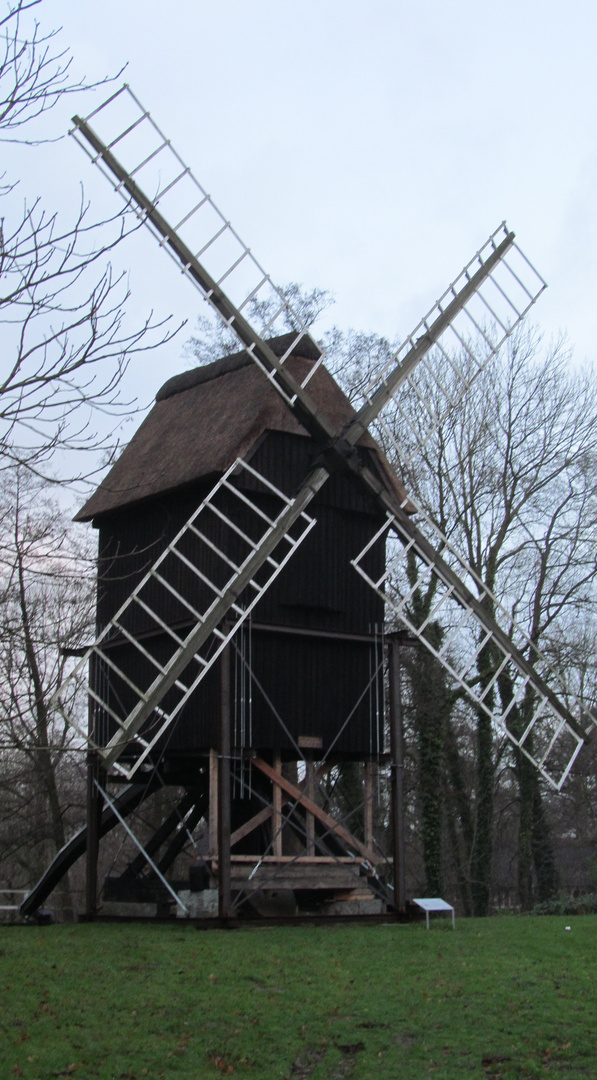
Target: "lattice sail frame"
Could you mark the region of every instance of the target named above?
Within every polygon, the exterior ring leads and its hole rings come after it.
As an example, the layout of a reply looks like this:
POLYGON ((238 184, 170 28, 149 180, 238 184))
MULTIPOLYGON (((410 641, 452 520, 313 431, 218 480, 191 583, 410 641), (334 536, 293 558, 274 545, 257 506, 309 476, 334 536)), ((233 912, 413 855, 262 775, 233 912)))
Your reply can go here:
MULTIPOLYGON (((215 309, 225 326, 239 337, 238 314, 260 340, 294 329, 296 334, 273 370, 262 362, 253 342, 238 338, 287 403, 293 404, 296 396, 275 375, 310 329, 297 311, 270 278, 127 84, 82 120, 76 116, 71 134, 133 211, 143 221, 197 290, 215 309), (224 314, 218 301, 218 291, 223 287, 237 315, 224 314), (193 260, 201 263, 211 281, 200 280, 193 272, 193 260), (102 123, 103 133, 97 137, 89 122, 102 123), (112 157, 116 147, 120 159, 112 157)), ((426 430, 418 437, 422 447, 531 307, 547 285, 524 255, 503 221, 365 389, 361 413, 365 427, 381 413, 379 422, 385 427, 383 408, 392 400, 400 410, 400 394, 418 391, 414 373, 420 362, 441 385, 438 368, 443 360, 455 367, 451 354, 454 343, 468 352, 471 333, 479 336, 482 349, 475 349, 475 374, 460 372, 462 390, 446 394, 445 412, 430 415, 426 430), (469 289, 477 271, 486 271, 489 264, 492 268, 485 283, 469 289), (423 361, 423 357, 435 343, 434 356, 423 361), (458 311, 444 318, 456 301, 458 311)), ((313 365, 300 385, 304 390, 326 354, 322 347, 320 359, 313 365)), ((411 457, 398 447, 406 465, 411 457)), ((418 394, 424 409, 429 410, 423 394, 418 394)), ((387 424, 389 437, 396 438, 387 424)))
MULTIPOLYGON (((254 573, 249 572, 251 560, 266 540, 274 538, 294 502, 240 458, 233 463, 131 593, 59 689, 53 703, 60 709, 60 698, 69 683, 79 679, 87 664, 92 669, 86 688, 93 707, 89 733, 78 730, 108 765, 130 780, 151 753, 262 596, 315 525, 315 519, 301 511, 289 529, 283 528, 270 553, 254 573), (137 669, 144 667, 151 673, 141 687, 119 668, 109 651, 116 644, 127 644, 137 652, 137 669), (243 473, 280 504, 276 517, 270 517, 246 493, 233 484, 233 477, 243 473), (185 637, 180 637, 156 610, 160 594, 172 597, 191 623, 185 637), (201 612, 173 585, 178 564, 197 579, 197 587, 207 595, 206 607, 201 612), (109 695, 109 680, 103 690, 101 675, 109 673, 127 687, 137 700, 129 715, 120 715, 109 695), (133 623, 141 612, 162 645, 165 637, 170 647, 166 659, 152 652, 151 635, 136 636, 127 620, 133 614, 133 623), (215 516, 220 526, 219 547, 204 531, 204 521, 215 516), (218 581, 210 579, 197 563, 203 563, 206 555, 210 558, 218 581), (133 748, 137 756, 130 766, 116 760, 124 750, 133 748), (118 730, 107 742, 98 738, 98 730, 107 724, 118 730), (190 667, 194 669, 187 686, 179 676, 190 667), (250 514, 252 536, 247 533, 247 510, 250 514), (240 596, 236 585, 247 574, 240 596), (222 627, 222 618, 229 613, 232 620, 222 627), (170 691, 167 708, 160 701, 170 691), (192 543, 184 550, 186 539, 192 543)), ((71 724, 72 718, 62 713, 71 724)))
MULTIPOLYGON (((279 362, 282 367, 308 329, 299 313, 278 288, 218 208, 213 200, 126 83, 82 121, 76 117, 70 133, 130 207, 155 235, 160 246, 180 265, 180 254, 169 245, 175 235, 202 265, 218 288, 225 286, 227 297, 260 338, 276 336, 294 330, 295 336, 279 362), (102 141, 110 152, 116 147, 119 160, 128 176, 150 201, 152 209, 158 211, 167 228, 159 228, 144 208, 132 201, 123 180, 114 185, 114 175, 101 154, 95 153, 80 132, 92 120, 101 120, 104 135, 102 141)), ((213 295, 199 283, 183 260, 182 272, 203 297, 213 303, 213 295)), ((301 385, 306 386, 321 360, 308 373, 301 385)), ((278 383, 276 389, 288 402, 291 398, 278 383)), ((260 365, 268 379, 273 379, 272 372, 260 365)), ((248 350, 259 365, 260 360, 249 345, 248 350)))
POLYGON ((434 330, 452 301, 462 294, 478 270, 485 266, 504 240, 511 236, 503 222, 419 323, 365 389, 365 400, 373 405, 381 386, 391 386, 393 372, 405 363, 420 341, 432 336, 433 346, 390 394, 390 399, 378 414, 375 423, 395 446, 402 469, 407 470, 449 414, 457 405, 546 288, 546 283, 513 239, 507 250, 448 325, 438 335, 434 330), (431 385, 436 389, 433 404, 425 390, 431 385), (413 419, 413 402, 417 404, 416 425, 413 419))
MULTIPOLYGON (((334 431, 304 393, 315 366, 300 386, 284 373, 284 363, 308 329, 235 232, 127 85, 83 120, 75 116, 72 134, 141 220, 145 222, 164 247, 247 350, 292 409, 297 401, 317 432, 330 436, 333 448, 354 445, 373 421, 384 429, 395 444, 405 466, 410 464, 547 286, 502 223, 365 390, 364 401, 355 419, 342 434, 334 431), (282 359, 275 358, 261 336, 287 330, 290 324, 297 334, 282 359), (103 142, 89 126, 88 120, 100 117, 110 131, 103 142), (437 387, 440 401, 431 406, 424 389, 430 378, 437 387), (412 424, 412 395, 421 407, 421 430, 412 424), (389 413, 400 415, 402 429, 407 431, 406 441, 397 435, 389 413), (440 372, 447 364, 451 372, 447 390, 440 372), (114 146, 126 162, 125 168, 111 154, 114 146), (416 373, 419 366, 424 378, 419 388, 416 373), (467 358, 463 365, 453 358, 459 353, 467 358), (171 226, 163 214, 169 213, 177 225, 171 226)), ((534 761, 553 784, 545 762, 563 731, 558 727, 544 754, 534 761)), ((411 534, 404 530, 394 512, 391 527, 411 544, 411 534)), ((564 775, 569 771, 583 738, 567 723, 577 742, 564 775)), ((516 742, 529 757, 530 729, 516 742)), ((425 563, 425 549, 413 544, 425 563)), ((458 558, 465 575, 473 572, 458 558)), ((500 649, 508 657, 503 634, 500 649)), ((533 732, 540 714, 530 724, 533 732)), ((560 787, 565 775, 554 781, 560 787)), ((405 606, 399 602, 401 618, 405 606)), ((446 656, 442 660, 451 671, 446 656)))
POLYGON ((424 546, 404 528, 400 520, 390 513, 376 535, 351 563, 358 573, 384 600, 390 610, 425 646, 463 690, 474 707, 486 713, 508 738, 538 769, 552 787, 561 789, 585 741, 582 730, 595 726, 597 719, 578 698, 574 697, 526 632, 513 621, 512 615, 486 586, 429 516, 410 499, 409 504, 416 510, 417 530, 442 557, 457 568, 459 579, 470 589, 471 595, 492 609, 495 620, 515 646, 539 670, 547 674, 576 709, 577 731, 536 683, 528 669, 520 667, 515 657, 491 631, 480 626, 473 607, 455 596, 454 589, 424 546), (385 534, 398 536, 383 575, 374 581, 363 567, 363 561, 371 545, 385 534), (423 621, 415 624, 410 607, 416 592, 432 578, 436 578, 437 590, 431 608, 423 621), (484 681, 478 678, 477 659, 488 645, 500 659, 484 681), (412 550, 425 567, 413 586, 406 582, 406 559, 412 550), (425 634, 427 626, 438 618, 447 629, 445 637, 438 649, 425 634), (500 706, 500 681, 510 683, 513 696, 504 707, 500 706))

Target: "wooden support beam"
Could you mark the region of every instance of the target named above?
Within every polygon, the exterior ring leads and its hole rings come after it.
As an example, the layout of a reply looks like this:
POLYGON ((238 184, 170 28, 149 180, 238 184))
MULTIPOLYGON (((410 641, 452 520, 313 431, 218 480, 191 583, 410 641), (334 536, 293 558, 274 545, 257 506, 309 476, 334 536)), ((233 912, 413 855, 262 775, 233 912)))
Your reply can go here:
POLYGON ((206 799, 200 798, 195 804, 191 812, 185 822, 180 822, 178 830, 171 842, 157 864, 158 870, 165 875, 176 858, 184 848, 198 823, 204 815, 206 807, 206 799))
POLYGON ((271 806, 267 806, 251 818, 231 834, 230 843, 231 848, 237 843, 257 828, 268 820, 274 815, 274 811, 271 806))
POLYGON ((297 787, 281 775, 277 774, 271 766, 260 758, 256 757, 252 759, 254 765, 280 787, 307 811, 320 821, 335 836, 372 863, 378 861, 374 852, 355 837, 332 817, 323 810, 297 787))
MULTIPOLYGON (((230 839, 231 849, 237 843, 271 818, 273 818, 272 827, 274 832, 274 836, 272 849, 274 858, 279 859, 283 858, 282 815, 283 808, 289 800, 280 785, 273 783, 273 790, 272 805, 264 808, 233 832, 230 839)), ((211 771, 213 767, 214 783, 217 784, 217 751, 210 751, 210 793, 211 791, 211 771)), ((314 775, 316 780, 328 773, 336 762, 329 763, 323 762, 314 775)), ((280 776, 282 772, 282 764, 280 752, 274 752, 274 769, 280 776)), ((217 848, 216 829, 214 823, 214 846, 210 843, 210 853, 217 856, 217 848)), ((302 780, 298 786, 300 790, 304 790, 306 781, 302 780)), ((210 816, 210 838, 212 829, 210 816)), ((297 856, 289 856, 291 860, 297 856)))
MULTIPOLYGON (((354 856, 325 856, 321 855, 307 856, 286 855, 280 858, 273 856, 253 855, 231 855, 231 865, 242 864, 253 864, 257 862, 267 864, 281 865, 290 864, 301 864, 310 865, 327 864, 331 865, 344 864, 355 866, 354 856)), ((210 864, 217 870, 217 860, 213 859, 210 864)))
POLYGON ((373 763, 369 761, 365 763, 365 796, 364 819, 364 836, 365 844, 369 847, 373 847, 373 763))
POLYGON ((219 870, 218 879, 219 901, 219 917, 223 919, 229 916, 231 909, 231 883, 230 850, 231 828, 231 698, 230 675, 230 646, 226 645, 221 654, 220 663, 220 749, 218 761, 218 850, 219 870))
MULTIPOLYGON (((264 888, 289 889, 360 890, 366 887, 360 872, 359 861, 353 858, 348 863, 329 860, 325 862, 317 858, 306 861, 298 862, 292 859, 287 862, 266 862, 262 860, 241 863, 234 861, 232 865, 232 880, 234 889, 250 890, 264 888)), ((212 863, 212 871, 218 869, 212 863)))
POLYGON ((98 864, 100 829, 103 805, 103 799, 95 781, 100 783, 104 777, 101 769, 99 756, 96 751, 90 751, 87 758, 87 840, 86 863, 86 911, 87 917, 92 918, 97 914, 98 904, 98 864))
POLYGON ((218 854, 218 754, 216 749, 210 749, 209 756, 209 853, 214 856, 218 854))
MULTIPOLYGON (((280 785, 273 783, 272 806, 267 806, 245 822, 231 834, 230 841, 231 848, 260 826, 273 817, 272 827, 274 831, 274 836, 272 849, 273 853, 272 858, 284 859, 281 827, 283 823, 282 810, 290 799, 280 785)), ((210 772, 209 857, 217 858, 217 751, 211 749, 209 768, 210 772)), ((337 762, 323 762, 314 774, 315 779, 319 779, 328 773, 337 762)), ((281 754, 274 752, 274 769, 280 776, 282 772, 281 754)), ((304 791, 306 779, 297 784, 299 790, 304 791)), ((293 861, 297 856, 288 856, 293 861)), ((232 856, 233 860, 241 856, 232 856)), ((254 856, 246 856, 248 860, 254 856)))
MULTIPOLYGON (((282 814, 282 790, 279 785, 273 784, 273 820, 272 824, 273 832, 273 853, 275 857, 281 857, 283 853, 283 841, 282 830, 283 821, 282 814)), ((282 773, 282 765, 280 751, 275 751, 273 762, 275 772, 280 776, 282 773)))
POLYGON ((143 848, 130 863, 125 873, 136 877, 143 872, 148 864, 147 856, 153 859, 161 847, 179 827, 195 802, 195 797, 194 793, 187 791, 175 808, 163 821, 150 839, 144 844, 143 848))
MULTIPOLYGON (((273 857, 278 859, 283 857, 282 834, 281 827, 283 823, 282 813, 283 807, 288 801, 288 797, 283 792, 280 785, 274 783, 272 805, 264 808, 233 832, 230 839, 231 849, 237 843, 271 818, 273 818, 272 826, 274 831, 273 848, 273 857)), ((210 804, 211 802, 211 778, 213 769, 214 783, 217 786, 217 751, 210 751, 210 804)), ((314 775, 318 779, 328 772, 334 766, 328 763, 323 763, 314 775)), ((217 830, 214 822, 213 830, 214 834, 213 847, 210 839, 210 855, 217 856, 217 830)), ((281 775, 282 771, 281 755, 277 751, 274 755, 274 770, 281 775)), ((301 781, 298 786, 303 791, 305 786, 305 781, 301 781)), ((211 814, 210 815, 210 838, 212 833, 211 814)), ((296 858, 295 855, 288 858, 296 858)))
MULTIPOLYGON (((305 758, 306 772, 304 790, 306 797, 310 802, 314 802, 315 788, 313 755, 311 750, 305 750, 305 758)), ((312 813, 307 810, 306 815, 306 854, 312 856, 315 854, 315 819, 312 813)))

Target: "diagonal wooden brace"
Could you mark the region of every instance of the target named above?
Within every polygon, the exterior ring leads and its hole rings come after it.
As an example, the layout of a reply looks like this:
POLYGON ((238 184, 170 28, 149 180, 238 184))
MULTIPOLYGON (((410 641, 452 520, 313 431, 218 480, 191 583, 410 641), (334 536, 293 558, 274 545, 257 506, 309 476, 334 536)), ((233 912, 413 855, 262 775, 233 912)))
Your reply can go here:
MULTIPOLYGON (((263 824, 271 818, 278 818, 281 811, 281 807, 279 811, 273 806, 266 806, 237 829, 232 834, 230 838, 230 846, 232 848, 237 843, 263 824)), ((333 766, 333 762, 325 762, 318 769, 315 775, 317 779, 326 774, 333 766)), ((288 798, 283 800, 282 806, 291 799, 289 795, 288 798)), ((299 785, 300 790, 304 787, 304 781, 301 781, 299 785)), ((210 850, 216 850, 215 844, 210 850)))
POLYGON ((255 757, 251 762, 262 772, 308 812, 316 818, 334 835, 373 864, 377 862, 378 858, 374 852, 355 837, 302 792, 297 786, 293 784, 262 759, 255 757))
POLYGON ((271 818, 274 814, 273 807, 267 806, 252 817, 231 834, 230 839, 230 846, 231 848, 242 839, 243 839, 253 831, 271 818))

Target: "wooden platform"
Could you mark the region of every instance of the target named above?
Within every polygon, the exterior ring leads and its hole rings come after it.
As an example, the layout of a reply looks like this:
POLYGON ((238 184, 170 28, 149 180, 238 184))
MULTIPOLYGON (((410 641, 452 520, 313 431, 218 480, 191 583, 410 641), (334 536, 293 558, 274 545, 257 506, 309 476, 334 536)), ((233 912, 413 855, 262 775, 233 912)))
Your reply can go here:
MULTIPOLYGON (((353 890, 358 886, 366 888, 366 880, 360 872, 360 862, 350 858, 317 857, 265 856, 260 860, 254 856, 231 856, 231 888, 249 891, 260 889, 296 890, 353 890)), ((218 862, 214 859, 208 862, 213 879, 217 882, 218 862)))

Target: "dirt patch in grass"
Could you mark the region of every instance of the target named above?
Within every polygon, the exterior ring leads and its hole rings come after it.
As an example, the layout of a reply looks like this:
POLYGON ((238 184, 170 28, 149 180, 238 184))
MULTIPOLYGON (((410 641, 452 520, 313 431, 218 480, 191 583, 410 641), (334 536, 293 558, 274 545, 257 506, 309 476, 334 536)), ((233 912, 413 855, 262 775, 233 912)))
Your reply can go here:
POLYGON ((327 1052, 327 1046, 320 1049, 306 1048, 298 1055, 291 1068, 289 1076, 298 1080, 306 1080, 311 1077, 320 1061, 322 1061, 327 1052))

